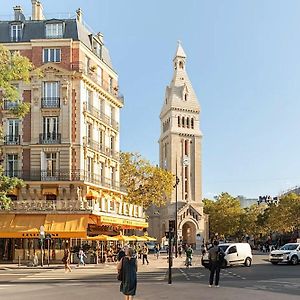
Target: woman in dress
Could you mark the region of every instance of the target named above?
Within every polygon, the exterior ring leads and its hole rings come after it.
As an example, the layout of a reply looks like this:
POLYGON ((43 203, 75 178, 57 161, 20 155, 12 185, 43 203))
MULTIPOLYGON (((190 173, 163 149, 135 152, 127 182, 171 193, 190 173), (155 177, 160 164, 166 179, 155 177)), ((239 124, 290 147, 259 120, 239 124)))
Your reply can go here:
POLYGON ((125 300, 132 300, 134 295, 136 294, 137 280, 137 260, 135 256, 134 250, 131 248, 126 248, 125 251, 125 257, 122 258, 117 267, 118 271, 121 275, 121 279, 120 292, 122 292, 125 296, 125 300))

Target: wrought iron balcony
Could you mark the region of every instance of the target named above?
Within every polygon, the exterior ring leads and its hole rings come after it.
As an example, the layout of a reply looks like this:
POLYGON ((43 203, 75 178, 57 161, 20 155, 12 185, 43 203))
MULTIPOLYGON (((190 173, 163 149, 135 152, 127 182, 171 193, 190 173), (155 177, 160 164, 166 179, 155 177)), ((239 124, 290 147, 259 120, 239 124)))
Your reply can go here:
POLYGON ((9 110, 15 108, 19 105, 19 101, 13 101, 5 99, 4 101, 3 99, 3 110, 9 110))
POLYGON ((20 143, 20 135, 6 135, 4 138, 4 144, 7 145, 19 145, 20 143))
POLYGON ((22 179, 25 181, 39 181, 43 182, 58 181, 70 181, 68 182, 80 181, 90 183, 104 187, 109 189, 113 189, 124 192, 126 191, 122 186, 121 188, 120 182, 107 178, 102 175, 87 171, 78 169, 73 170, 69 169, 51 170, 31 169, 33 170, 8 170, 4 171, 4 175, 10 177, 14 177, 22 179))
POLYGON ((84 146, 86 146, 107 156, 114 158, 115 160, 119 160, 119 152, 113 150, 108 147, 105 147, 104 145, 97 142, 90 138, 85 137, 84 136, 83 141, 84 146))
POLYGON ((112 127, 116 130, 119 130, 119 123, 114 120, 102 112, 94 106, 88 103, 84 103, 84 111, 86 111, 92 115, 96 118, 101 120, 106 124, 112 127))
POLYGON ((41 133, 39 136, 39 143, 42 144, 60 144, 61 142, 61 134, 57 133, 41 133))
POLYGON ((44 97, 42 98, 41 107, 44 108, 60 108, 60 97, 44 97))

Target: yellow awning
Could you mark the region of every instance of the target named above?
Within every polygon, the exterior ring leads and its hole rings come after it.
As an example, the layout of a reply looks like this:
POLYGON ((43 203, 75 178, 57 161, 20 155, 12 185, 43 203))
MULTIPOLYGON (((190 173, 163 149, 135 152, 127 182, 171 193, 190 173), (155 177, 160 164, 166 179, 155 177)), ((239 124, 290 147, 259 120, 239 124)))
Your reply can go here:
POLYGON ((10 215, 0 215, 0 220, 4 220, 4 222, 1 221, 1 225, 0 238, 30 238, 39 237, 40 226, 45 224, 44 223, 46 215, 35 215, 31 214, 25 215, 19 214, 21 215, 13 215, 13 220, 10 215))
POLYGON ((148 223, 146 222, 136 220, 124 219, 115 217, 103 216, 99 216, 100 220, 100 223, 104 224, 113 225, 118 225, 123 226, 127 228, 133 227, 136 228, 146 228, 148 227, 148 223))
POLYGON ((89 215, 79 215, 75 214, 65 215, 57 215, 53 214, 53 215, 49 214, 46 218, 44 228, 45 226, 45 232, 50 233, 53 237, 64 238, 86 238, 87 234, 87 228, 89 219, 89 215))
POLYGON ((49 188, 43 188, 42 193, 44 195, 56 195, 58 194, 57 189, 56 187, 51 188, 53 187, 49 188))
POLYGON ((134 241, 140 242, 147 241, 147 238, 142 236, 138 236, 132 235, 134 236, 129 236, 129 238, 130 238, 134 241))
POLYGON ((118 241, 118 239, 117 238, 105 235, 99 235, 97 236, 91 237, 87 237, 88 240, 99 241, 118 241))

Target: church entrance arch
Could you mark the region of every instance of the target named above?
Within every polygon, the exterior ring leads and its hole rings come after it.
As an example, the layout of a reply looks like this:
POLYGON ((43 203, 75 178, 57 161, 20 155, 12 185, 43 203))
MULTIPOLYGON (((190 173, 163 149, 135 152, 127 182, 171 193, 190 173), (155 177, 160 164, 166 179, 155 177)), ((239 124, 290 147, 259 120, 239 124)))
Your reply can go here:
POLYGON ((185 244, 190 244, 194 249, 196 246, 196 226, 193 222, 189 221, 188 221, 184 223, 182 227, 182 242, 185 244))

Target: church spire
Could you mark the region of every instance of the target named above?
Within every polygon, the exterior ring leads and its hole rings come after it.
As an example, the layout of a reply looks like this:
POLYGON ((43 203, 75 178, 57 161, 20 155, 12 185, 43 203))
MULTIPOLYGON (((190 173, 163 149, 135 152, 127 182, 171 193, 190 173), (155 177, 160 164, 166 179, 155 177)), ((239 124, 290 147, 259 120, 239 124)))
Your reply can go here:
POLYGON ((179 40, 176 42, 178 43, 176 53, 175 52, 174 60, 179 57, 184 58, 186 58, 186 55, 184 50, 181 44, 181 41, 179 40))

